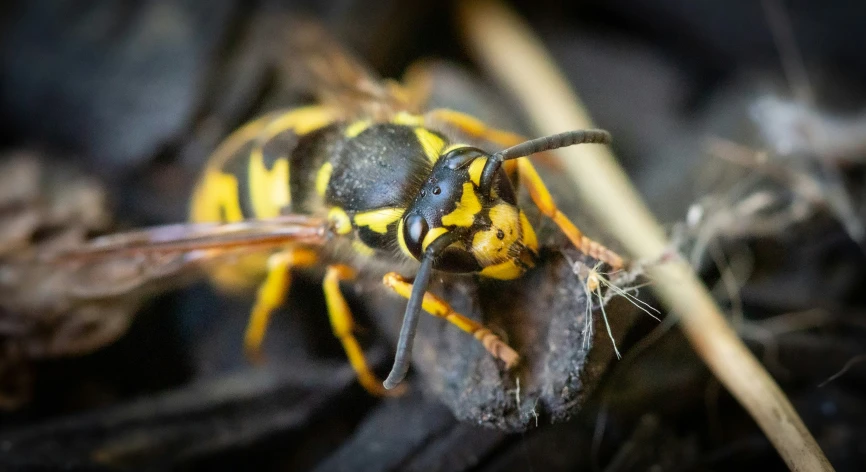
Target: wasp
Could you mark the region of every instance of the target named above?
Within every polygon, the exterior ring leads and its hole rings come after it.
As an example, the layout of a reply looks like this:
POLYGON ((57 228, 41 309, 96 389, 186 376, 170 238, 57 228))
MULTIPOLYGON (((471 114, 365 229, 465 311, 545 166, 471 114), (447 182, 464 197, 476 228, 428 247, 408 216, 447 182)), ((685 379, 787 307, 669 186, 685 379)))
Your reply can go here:
POLYGON ((217 260, 218 255, 232 254, 231 263, 208 264, 208 276, 217 287, 232 292, 256 287, 256 297, 243 339, 247 357, 258 360, 270 317, 289 295, 292 270, 324 266, 322 285, 330 323, 363 387, 375 395, 394 394, 407 373, 418 320, 422 311, 438 317, 472 336, 508 369, 518 364, 521 356, 488 327, 452 309, 447 301, 427 291, 433 273, 475 274, 483 279, 512 280, 519 278, 538 261, 539 245, 536 232, 516 198, 517 189, 524 187, 542 215, 551 219, 577 249, 617 270, 625 266, 624 258, 583 234, 559 209, 528 156, 562 147, 586 143, 609 144, 611 135, 601 130, 576 130, 532 140, 487 125, 475 117, 449 109, 425 109, 418 84, 381 81, 333 41, 309 28, 305 40, 293 39, 293 53, 303 58, 304 70, 318 87, 319 104, 269 113, 246 124, 226 138, 209 159, 194 190, 190 206, 190 223, 101 239, 79 253, 91 256, 132 252, 166 252, 201 261, 217 260), (407 301, 392 370, 383 383, 372 371, 355 336, 355 323, 339 284, 359 277, 380 277, 387 288, 407 301))

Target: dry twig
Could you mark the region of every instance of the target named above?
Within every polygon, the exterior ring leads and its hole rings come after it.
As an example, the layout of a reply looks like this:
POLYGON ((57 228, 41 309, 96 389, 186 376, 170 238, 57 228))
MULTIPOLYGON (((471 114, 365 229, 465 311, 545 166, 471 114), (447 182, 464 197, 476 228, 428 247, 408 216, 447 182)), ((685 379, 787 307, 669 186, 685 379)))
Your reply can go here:
MULTIPOLYGON (((648 267, 647 272, 655 281, 653 286, 661 299, 679 317, 680 325, 698 353, 718 378, 752 415, 792 470, 804 471, 833 470, 831 465, 780 388, 737 336, 704 286, 685 261, 675 260, 667 263, 648 267)), ((569 129, 593 128, 591 120, 540 42, 517 16, 495 1, 485 0, 462 3, 461 17, 468 40, 477 58, 522 104, 540 134, 549 134, 569 129)), ((579 194, 595 217, 638 259, 654 260, 669 249, 662 229, 645 206, 610 151, 601 145, 563 149, 560 153, 579 194)))

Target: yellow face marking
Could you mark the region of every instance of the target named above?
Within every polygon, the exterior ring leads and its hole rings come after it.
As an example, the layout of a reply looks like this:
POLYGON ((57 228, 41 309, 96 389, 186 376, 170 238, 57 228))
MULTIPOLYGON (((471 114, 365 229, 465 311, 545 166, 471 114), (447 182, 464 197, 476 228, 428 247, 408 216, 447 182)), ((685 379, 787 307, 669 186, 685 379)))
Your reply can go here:
POLYGON ((213 222, 224 221, 231 222, 243 220, 243 216, 240 205, 237 180, 234 175, 223 173, 213 169, 208 169, 195 192, 190 218, 196 222, 213 222))
POLYGON ((456 207, 451 213, 443 216, 441 220, 443 225, 450 226, 468 227, 472 225, 477 214, 482 209, 481 204, 476 194, 474 185, 470 182, 463 183, 463 190, 461 198, 456 207))
POLYGON ((333 166, 329 161, 322 165, 322 166, 317 173, 316 178, 315 185, 317 193, 321 196, 325 195, 331 175, 333 171, 333 166))
POLYGON ((358 226, 367 226, 373 231, 382 234, 386 234, 388 226, 401 218, 406 209, 402 208, 382 208, 362 213, 359 213, 354 216, 354 223, 358 226))
POLYGON ((419 127, 424 125, 425 121, 424 117, 420 115, 416 115, 403 111, 399 112, 392 118, 391 123, 395 124, 419 127))
POLYGON ((482 276, 502 280, 511 280, 519 277, 523 274, 524 269, 516 264, 513 260, 508 260, 499 264, 488 266, 478 273, 482 276))
POLYGON ((364 256, 371 256, 375 255, 375 250, 358 240, 352 240, 352 248, 358 253, 364 256))
POLYGON ((288 158, 282 157, 276 160, 270 170, 265 167, 263 154, 261 146, 257 146, 251 154, 248 167, 249 194, 255 215, 260 218, 272 218, 280 215, 282 209, 290 205, 289 170, 288 158))
POLYGON ((404 229, 404 223, 402 219, 401 219, 398 225, 397 232, 397 238, 399 246, 404 255, 414 260, 414 255, 410 252, 406 244, 403 233, 404 229))
POLYGON ((497 205, 490 209, 489 216, 491 220, 491 227, 487 230, 475 232, 472 242, 472 252, 482 265, 487 265, 491 263, 497 263, 509 257, 509 250, 513 244, 520 241, 520 232, 518 212, 514 206, 502 203, 497 205))
POLYGON ((476 187, 480 185, 480 180, 483 169, 487 161, 487 158, 480 158, 474 160, 470 165, 468 171, 470 179, 476 187))
POLYGON ((519 215, 516 207, 506 203, 500 203, 489 209, 489 217, 491 221, 491 227, 503 231, 504 235, 502 241, 509 246, 519 239, 519 215))
POLYGON ((425 237, 422 242, 422 251, 426 251, 427 247, 440 236, 448 232, 448 230, 442 227, 439 227, 430 229, 425 237))
POLYGON ((534 252, 538 252, 538 244, 535 232, 524 212, 520 211, 519 213, 520 225, 522 235, 522 239, 524 246, 530 249, 534 252))
POLYGON ((328 220, 333 227, 335 232, 340 235, 344 235, 349 234, 352 230, 351 220, 344 210, 338 207, 332 207, 329 211, 328 216, 328 220))
POLYGON ((420 127, 416 127, 414 132, 426 155, 431 162, 435 163, 442 153, 445 143, 443 139, 426 129, 420 127))
POLYGON ((370 120, 361 120, 353 123, 346 127, 344 134, 347 138, 353 138, 358 136, 372 124, 370 120))

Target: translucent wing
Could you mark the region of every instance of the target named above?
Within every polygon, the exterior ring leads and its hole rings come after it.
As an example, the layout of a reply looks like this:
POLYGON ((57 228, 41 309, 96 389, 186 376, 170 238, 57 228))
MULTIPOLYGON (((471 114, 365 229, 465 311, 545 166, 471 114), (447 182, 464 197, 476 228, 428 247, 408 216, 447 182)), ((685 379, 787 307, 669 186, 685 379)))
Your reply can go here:
POLYGON ((283 28, 284 33, 278 37, 283 44, 275 50, 280 51, 279 63, 291 81, 315 93, 320 102, 344 110, 351 118, 367 117, 378 121, 387 119, 400 111, 419 113, 425 99, 421 90, 413 90, 394 81, 385 81, 346 50, 316 22, 293 20, 290 28, 283 28))
POLYGON ((205 251, 213 257, 225 252, 258 251, 289 244, 322 245, 327 241, 328 225, 324 219, 306 215, 291 214, 269 219, 248 220, 232 223, 188 223, 167 225, 109 235, 94 239, 80 246, 40 255, 43 261, 68 262, 151 254, 175 254, 205 251))
POLYGON ((151 295, 177 287, 202 274, 209 264, 231 264, 233 258, 258 252, 265 252, 289 245, 319 246, 325 244, 329 233, 327 225, 322 219, 299 215, 289 215, 273 219, 224 224, 187 224, 169 225, 110 235, 81 243, 63 244, 63 249, 51 249, 41 244, 21 253, 0 258, 0 346, 4 339, 13 339, 31 358, 85 353, 106 344, 121 335, 140 306, 151 295))
POLYGON ((254 220, 224 224, 182 224, 159 226, 142 230, 113 234, 61 249, 41 252, 34 256, 3 260, 3 270, 18 289, 13 292, 22 308, 44 304, 65 305, 71 300, 79 301, 111 299, 156 291, 177 285, 209 264, 230 263, 231 258, 247 254, 272 250, 289 245, 321 246, 328 240, 328 225, 323 219, 302 215, 286 215, 274 219, 254 220))

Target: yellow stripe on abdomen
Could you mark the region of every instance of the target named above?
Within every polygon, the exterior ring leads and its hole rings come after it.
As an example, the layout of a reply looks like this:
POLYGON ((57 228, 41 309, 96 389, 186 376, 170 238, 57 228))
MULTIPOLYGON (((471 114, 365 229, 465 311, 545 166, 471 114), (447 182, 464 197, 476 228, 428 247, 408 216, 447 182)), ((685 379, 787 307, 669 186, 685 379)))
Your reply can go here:
POLYGON ((256 139, 256 144, 251 152, 248 168, 248 196, 256 218, 272 218, 280 215, 281 211, 291 204, 290 175, 290 162, 288 156, 292 149, 283 150, 286 154, 276 159, 269 170, 264 164, 264 147, 273 139, 285 132, 291 132, 299 137, 332 123, 337 117, 337 112, 330 108, 319 106, 311 106, 297 109, 279 116, 265 126, 256 139))
POLYGON ((273 164, 270 170, 265 167, 263 154, 259 152, 252 155, 249 164, 248 172, 250 201, 256 218, 273 218, 279 216, 283 208, 288 208, 291 202, 289 178, 289 161, 287 157, 279 157, 273 164))
POLYGON ((243 220, 243 216, 240 206, 237 178, 233 175, 220 172, 212 169, 208 169, 194 192, 191 207, 190 220, 194 222, 231 222, 243 220))
MULTIPOLYGON (((270 114, 244 125, 228 137, 213 153, 194 191, 191 201, 189 219, 194 222, 230 222, 241 221, 246 217, 267 218, 279 216, 281 210, 291 204, 290 173, 290 159, 293 149, 280 149, 279 157, 267 165, 264 148, 267 143, 284 132, 290 131, 300 136, 329 125, 339 118, 339 113, 333 108, 318 106, 300 108, 283 113, 270 114), (250 203, 247 208, 242 202, 250 203)), ((208 274, 212 282, 222 290, 232 292, 242 292, 252 290, 266 274, 268 253, 240 255, 230 263, 208 267, 208 274)))
POLYGON ((196 222, 239 221, 245 217, 267 218, 279 216, 281 210, 290 204, 290 186, 289 182, 291 149, 285 149, 285 156, 275 160, 269 170, 265 163, 263 148, 269 141, 283 132, 290 131, 300 136, 333 123, 341 116, 335 108, 320 106, 309 106, 282 113, 273 113, 248 123, 230 135, 213 153, 193 195, 190 210, 190 220, 196 222), (240 168, 246 169, 244 196, 239 194, 238 176, 226 169, 240 168), (249 202, 251 215, 243 215, 241 200, 249 202))

